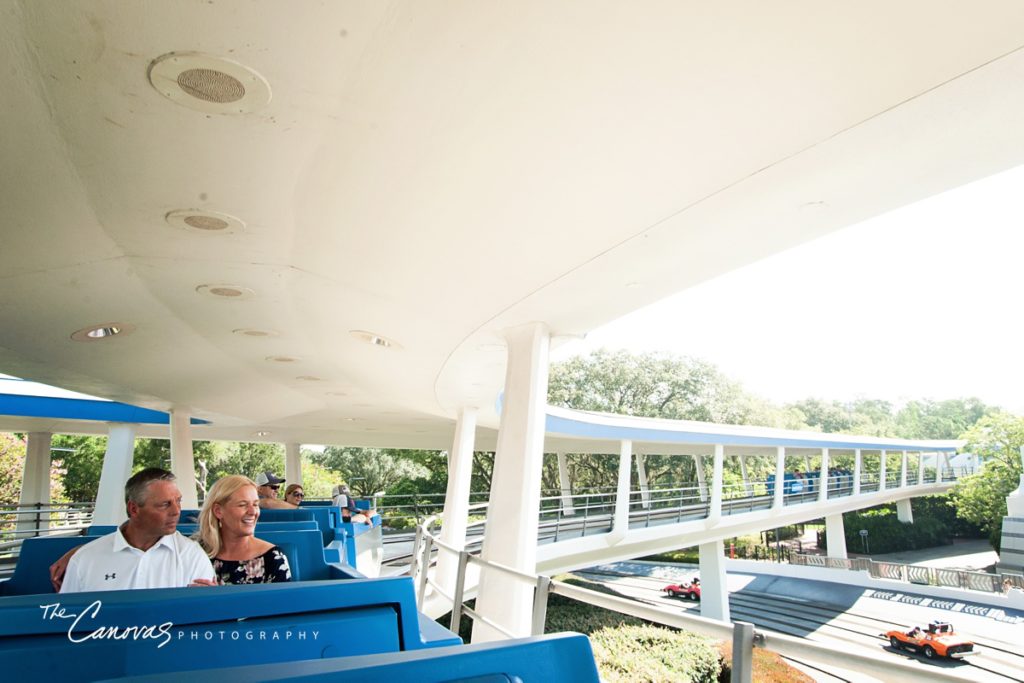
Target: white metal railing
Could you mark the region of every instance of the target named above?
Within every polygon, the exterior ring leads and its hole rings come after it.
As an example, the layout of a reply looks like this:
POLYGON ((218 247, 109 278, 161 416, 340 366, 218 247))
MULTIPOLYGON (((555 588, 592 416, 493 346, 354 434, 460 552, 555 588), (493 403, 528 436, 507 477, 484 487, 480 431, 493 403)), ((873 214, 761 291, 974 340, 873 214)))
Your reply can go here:
POLYGON ((919 565, 876 561, 866 558, 834 558, 820 555, 792 554, 790 560, 791 564, 853 570, 854 571, 866 571, 871 577, 899 581, 907 583, 973 590, 981 592, 999 593, 1004 591, 1007 586, 1024 589, 1024 576, 1016 574, 998 574, 960 570, 935 568, 919 565))
POLYGON ((732 639, 732 667, 731 682, 736 683, 752 683, 752 650, 756 645, 790 658, 797 658, 878 675, 884 680, 901 683, 924 683, 934 681, 962 681, 962 677, 939 670, 925 670, 906 662, 879 658, 871 653, 862 654, 846 648, 840 650, 792 636, 756 631, 752 624, 742 622, 726 623, 587 589, 514 569, 482 558, 467 551, 453 547, 433 537, 430 528, 436 517, 424 522, 416 531, 416 560, 409 572, 416 580, 418 606, 422 609, 424 598, 428 587, 451 604, 451 631, 458 633, 462 614, 484 623, 509 638, 519 636, 465 604, 467 568, 474 564, 512 576, 535 587, 531 624, 531 635, 543 635, 546 619, 548 596, 553 593, 597 607, 633 616, 666 626, 696 632, 717 639, 732 639), (448 595, 440 585, 428 576, 434 549, 459 557, 453 595, 448 595))

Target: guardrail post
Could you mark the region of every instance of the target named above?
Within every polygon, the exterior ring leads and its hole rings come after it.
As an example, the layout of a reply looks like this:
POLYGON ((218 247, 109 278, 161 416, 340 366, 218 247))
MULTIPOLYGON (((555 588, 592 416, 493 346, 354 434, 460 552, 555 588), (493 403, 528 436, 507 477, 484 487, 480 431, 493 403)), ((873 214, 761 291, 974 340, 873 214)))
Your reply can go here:
POLYGON ((424 545, 420 565, 420 574, 418 578, 419 588, 417 592, 417 601, 418 609, 422 610, 427 584, 430 565, 430 559, 432 548, 432 537, 427 536, 424 545))
POLYGON ((532 624, 531 635, 536 636, 543 635, 546 621, 546 613, 551 581, 549 577, 538 575, 534 598, 532 624))
POLYGON ((423 532, 421 527, 417 526, 415 531, 414 544, 411 555, 411 559, 409 571, 409 576, 416 578, 419 566, 419 554, 421 546, 423 532))
POLYGON ((735 622, 733 628, 731 683, 752 683, 752 668, 754 633, 754 624, 743 622, 735 622))
POLYGON ((470 555, 467 551, 464 550, 459 552, 457 571, 453 596, 452 614, 450 625, 450 630, 457 634, 459 633, 463 603, 466 572, 470 555))

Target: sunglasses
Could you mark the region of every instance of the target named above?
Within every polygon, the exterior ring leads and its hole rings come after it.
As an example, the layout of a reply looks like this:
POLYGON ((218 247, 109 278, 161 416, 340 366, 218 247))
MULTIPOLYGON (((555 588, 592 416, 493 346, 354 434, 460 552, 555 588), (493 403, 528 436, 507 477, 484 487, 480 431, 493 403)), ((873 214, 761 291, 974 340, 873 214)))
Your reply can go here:
POLYGON ((278 485, 266 485, 270 488, 276 491, 277 490, 281 487, 278 485))
POLYGON ((304 493, 300 492, 293 492, 289 494, 287 494, 291 497, 305 498, 304 497, 304 493))

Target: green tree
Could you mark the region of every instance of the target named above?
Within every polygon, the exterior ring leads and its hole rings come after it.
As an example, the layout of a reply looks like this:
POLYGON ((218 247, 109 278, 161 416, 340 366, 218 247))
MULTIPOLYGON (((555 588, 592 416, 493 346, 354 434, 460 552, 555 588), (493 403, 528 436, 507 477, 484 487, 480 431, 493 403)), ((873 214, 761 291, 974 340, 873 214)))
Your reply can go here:
POLYGON ((985 458, 985 464, 980 472, 959 481, 950 494, 958 516, 980 526, 981 530, 989 532, 990 542, 998 551, 1002 518, 1007 514, 1006 496, 1018 486, 1021 475, 1021 461, 1020 450, 1024 443, 1024 418, 1005 413, 993 413, 982 418, 963 436, 967 440, 966 449, 985 458))
POLYGON ((745 424, 752 407, 742 399, 743 393, 739 385, 721 374, 714 365, 699 360, 654 353, 634 355, 624 351, 601 350, 552 365, 549 378, 548 400, 551 405, 617 414, 735 424, 745 424))
POLYGON ((310 456, 315 463, 337 472, 357 496, 370 496, 379 491, 387 492, 403 481, 428 477, 430 473, 427 468, 411 459, 406 451, 399 449, 386 449, 354 448, 329 446, 322 453, 310 456))
POLYGON ((909 401, 896 415, 896 435, 904 438, 925 439, 958 439, 984 416, 999 410, 973 398, 952 399, 938 402, 927 399, 909 401))

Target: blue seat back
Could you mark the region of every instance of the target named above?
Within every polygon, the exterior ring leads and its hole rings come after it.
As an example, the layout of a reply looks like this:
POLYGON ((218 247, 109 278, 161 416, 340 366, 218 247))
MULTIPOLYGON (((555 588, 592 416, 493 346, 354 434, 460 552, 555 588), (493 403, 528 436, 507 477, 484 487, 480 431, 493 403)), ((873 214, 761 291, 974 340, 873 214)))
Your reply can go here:
POLYGON ((71 548, 77 547, 95 539, 91 537, 81 536, 71 537, 48 537, 28 538, 23 541, 15 570, 10 580, 0 582, 0 596, 41 594, 54 593, 49 576, 49 566, 71 548))
POLYGON ((449 644, 443 639, 426 640, 421 636, 411 578, 395 577, 384 579, 312 582, 204 588, 180 588, 63 594, 41 603, 38 596, 0 597, 0 670, 8 680, 84 681, 133 675, 197 669, 216 663, 231 666, 391 652, 449 644), (110 638, 110 629, 116 627, 122 638, 110 638), (83 615, 75 622, 69 615, 83 615))

